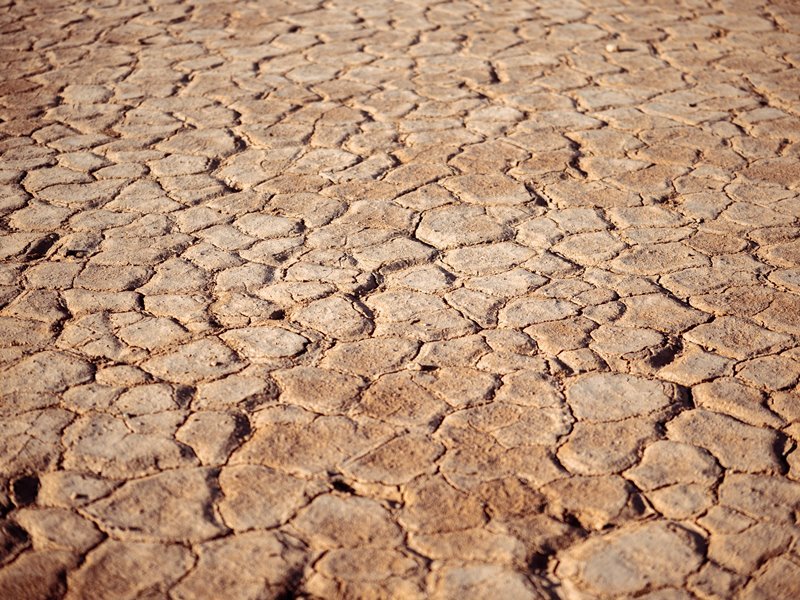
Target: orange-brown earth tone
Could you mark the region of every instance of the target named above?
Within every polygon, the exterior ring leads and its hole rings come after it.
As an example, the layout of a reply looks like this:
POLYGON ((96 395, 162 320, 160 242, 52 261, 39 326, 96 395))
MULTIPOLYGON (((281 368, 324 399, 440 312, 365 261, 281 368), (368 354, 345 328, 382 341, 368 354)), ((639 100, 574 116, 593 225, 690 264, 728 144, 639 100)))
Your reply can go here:
POLYGON ((0 412, 0 597, 7 599, 528 598, 767 599, 800 597, 800 391, 800 4, 792 0, 289 1, 0 0, 0 412))

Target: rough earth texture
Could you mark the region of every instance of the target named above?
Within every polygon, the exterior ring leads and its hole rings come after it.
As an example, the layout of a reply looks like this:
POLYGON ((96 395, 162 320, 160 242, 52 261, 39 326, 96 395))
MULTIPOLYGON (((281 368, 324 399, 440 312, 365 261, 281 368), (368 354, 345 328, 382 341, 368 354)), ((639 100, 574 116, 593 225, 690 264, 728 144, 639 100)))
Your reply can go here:
POLYGON ((289 1, 0 0, 0 391, 0 565, 0 598, 230 598, 800 598, 800 391, 800 5, 792 0, 289 1))

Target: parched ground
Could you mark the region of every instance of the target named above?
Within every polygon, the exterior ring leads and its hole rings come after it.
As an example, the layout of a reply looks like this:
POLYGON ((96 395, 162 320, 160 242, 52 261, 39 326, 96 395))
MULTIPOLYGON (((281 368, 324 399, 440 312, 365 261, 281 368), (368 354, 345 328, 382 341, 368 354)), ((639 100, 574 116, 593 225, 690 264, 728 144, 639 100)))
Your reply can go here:
POLYGON ((444 0, 437 1, 0 0, 0 416, 0 598, 10 599, 498 598, 788 599, 800 597, 800 226, 800 5, 795 1, 444 0))

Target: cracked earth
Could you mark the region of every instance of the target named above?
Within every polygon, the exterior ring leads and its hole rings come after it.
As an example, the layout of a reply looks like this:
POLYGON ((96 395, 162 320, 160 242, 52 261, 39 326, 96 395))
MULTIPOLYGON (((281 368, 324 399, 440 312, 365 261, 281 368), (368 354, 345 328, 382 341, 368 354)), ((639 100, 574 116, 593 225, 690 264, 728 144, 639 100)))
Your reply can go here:
POLYGON ((0 597, 10 599, 525 598, 800 598, 800 343, 800 5, 790 0, 423 1, 0 0, 0 391, 0 597))

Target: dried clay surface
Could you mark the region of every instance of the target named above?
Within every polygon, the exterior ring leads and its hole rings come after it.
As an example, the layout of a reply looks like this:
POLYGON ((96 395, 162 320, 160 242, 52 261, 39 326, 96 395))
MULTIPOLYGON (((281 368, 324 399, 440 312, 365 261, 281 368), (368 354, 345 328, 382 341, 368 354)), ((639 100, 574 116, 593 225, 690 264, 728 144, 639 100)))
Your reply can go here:
POLYGON ((794 0, 375 0, 0 0, 0 597, 6 599, 424 599, 644 598, 654 600, 800 598, 800 343, 800 5, 794 0))

